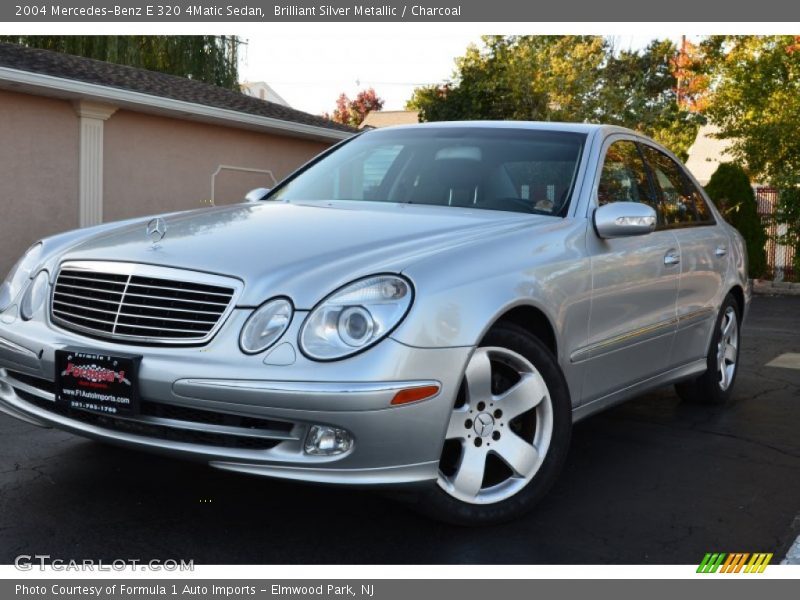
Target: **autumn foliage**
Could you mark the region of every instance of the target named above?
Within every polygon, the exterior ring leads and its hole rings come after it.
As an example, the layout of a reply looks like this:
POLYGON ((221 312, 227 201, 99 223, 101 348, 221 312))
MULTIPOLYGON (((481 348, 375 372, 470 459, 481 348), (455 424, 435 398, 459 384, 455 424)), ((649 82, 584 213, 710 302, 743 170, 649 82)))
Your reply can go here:
POLYGON ((702 113, 708 105, 710 78, 705 68, 705 57, 699 46, 687 40, 684 35, 680 46, 675 54, 670 60, 671 72, 676 81, 676 98, 679 108, 694 113, 702 113))
POLYGON ((373 88, 360 91, 355 98, 351 100, 345 93, 340 94, 336 102, 336 107, 332 114, 325 114, 326 117, 338 123, 349 125, 354 127, 358 127, 366 117, 368 113, 374 110, 381 110, 384 104, 384 100, 379 97, 373 88))

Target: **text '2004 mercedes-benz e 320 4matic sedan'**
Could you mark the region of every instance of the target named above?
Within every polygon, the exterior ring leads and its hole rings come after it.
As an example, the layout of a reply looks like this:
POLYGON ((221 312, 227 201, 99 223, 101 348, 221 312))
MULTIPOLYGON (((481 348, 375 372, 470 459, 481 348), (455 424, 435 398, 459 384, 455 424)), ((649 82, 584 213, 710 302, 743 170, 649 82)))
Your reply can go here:
POLYGON ((737 372, 741 326, 750 298, 743 240, 720 216, 697 183, 671 153, 634 131, 598 125, 476 122, 432 124, 368 131, 327 151, 252 202, 113 223, 57 235, 34 244, 10 272, 0 294, 0 409, 25 421, 125 446, 197 459, 219 469, 312 482, 391 487, 412 485, 419 509, 450 522, 481 524, 512 518, 533 506, 553 483, 567 454, 573 422, 658 385, 675 384, 682 398, 721 402, 731 394, 737 372))

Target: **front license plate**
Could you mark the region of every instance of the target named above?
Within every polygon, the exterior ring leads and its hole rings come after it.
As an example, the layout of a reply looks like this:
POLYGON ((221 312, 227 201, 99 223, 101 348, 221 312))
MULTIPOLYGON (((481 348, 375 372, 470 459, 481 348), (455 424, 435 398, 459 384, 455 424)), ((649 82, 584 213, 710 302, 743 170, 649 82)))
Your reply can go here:
POLYGON ((139 410, 138 379, 138 368, 142 357, 131 355, 108 355, 87 350, 65 349, 56 351, 56 401, 70 408, 103 414, 126 416, 137 414, 139 410))

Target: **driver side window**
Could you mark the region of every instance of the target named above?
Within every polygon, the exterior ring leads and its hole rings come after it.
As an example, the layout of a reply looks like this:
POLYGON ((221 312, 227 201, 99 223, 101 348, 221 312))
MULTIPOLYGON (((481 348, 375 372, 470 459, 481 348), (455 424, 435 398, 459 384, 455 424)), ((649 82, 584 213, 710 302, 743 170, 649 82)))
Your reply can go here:
POLYGON ((644 162, 635 141, 621 140, 611 144, 607 150, 602 169, 597 196, 599 206, 615 202, 637 202, 649 205, 659 214, 660 206, 653 194, 644 162))

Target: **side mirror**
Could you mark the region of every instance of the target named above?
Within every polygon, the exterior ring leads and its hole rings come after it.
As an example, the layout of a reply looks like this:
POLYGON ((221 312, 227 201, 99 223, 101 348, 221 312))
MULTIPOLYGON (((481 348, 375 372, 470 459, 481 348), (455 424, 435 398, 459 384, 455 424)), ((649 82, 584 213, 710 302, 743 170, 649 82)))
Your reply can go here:
POLYGON ((251 190, 246 194, 244 198, 246 202, 257 202, 265 198, 270 191, 270 188, 259 187, 251 190))
POLYGON ((652 207, 645 204, 634 202, 616 202, 607 204, 596 209, 593 217, 595 229, 599 237, 605 239, 634 236, 649 234, 655 229, 657 217, 655 211, 652 207))

